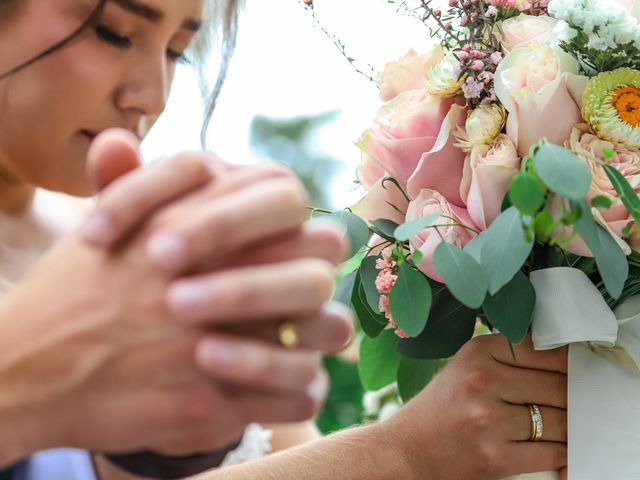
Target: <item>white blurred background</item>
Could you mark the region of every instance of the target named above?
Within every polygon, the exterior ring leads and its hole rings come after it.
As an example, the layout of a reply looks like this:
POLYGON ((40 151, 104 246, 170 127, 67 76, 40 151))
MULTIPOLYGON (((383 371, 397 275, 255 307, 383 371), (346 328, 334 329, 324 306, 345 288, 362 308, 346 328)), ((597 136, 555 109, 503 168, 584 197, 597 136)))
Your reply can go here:
MULTIPOLYGON (((360 154, 354 142, 370 123, 380 103, 375 86, 363 76, 357 73, 297 0, 247 0, 241 20, 237 47, 221 97, 209 130, 208 145, 227 160, 242 163, 259 162, 262 158, 250 144, 250 126, 256 115, 280 119, 339 111, 335 118, 318 130, 313 147, 323 154, 337 159, 340 166, 327 187, 334 205, 341 207, 351 204, 361 193, 352 189, 360 154)), ((426 28, 417 20, 396 13, 396 7, 383 0, 316 0, 316 14, 325 28, 344 42, 348 52, 365 69, 370 63, 377 71, 387 62, 402 55, 411 47, 419 51, 425 51, 432 43, 426 28)), ((191 67, 184 66, 179 69, 167 110, 143 145, 144 158, 150 159, 186 149, 198 149, 202 110, 202 102, 191 67)))

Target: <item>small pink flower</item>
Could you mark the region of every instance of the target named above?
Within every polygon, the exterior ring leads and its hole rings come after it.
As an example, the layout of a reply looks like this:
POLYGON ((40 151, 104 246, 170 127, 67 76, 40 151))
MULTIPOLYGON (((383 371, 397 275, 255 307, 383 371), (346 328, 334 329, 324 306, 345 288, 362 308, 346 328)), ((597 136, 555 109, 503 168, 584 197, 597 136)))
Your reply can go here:
POLYGON ((467 51, 462 51, 459 55, 461 61, 465 61, 469 59, 471 57, 470 53, 466 52, 467 51))
POLYGON ((483 82, 486 84, 490 83, 493 79, 494 78, 494 74, 492 72, 488 71, 483 71, 477 76, 478 80, 483 82))
POLYGON ((481 51, 477 50, 476 50, 472 52, 472 54, 473 58, 480 59, 486 58, 487 56, 487 54, 481 51))
POLYGON ((469 22, 469 17, 465 15, 461 18, 460 23, 460 25, 463 27, 467 25, 469 22))
POLYGON ((397 275, 393 274, 391 269, 385 269, 380 272, 377 277, 375 283, 377 289, 380 294, 388 294, 391 290, 395 283, 397 279, 397 275))
POLYGON ((469 76, 463 85, 462 88, 465 98, 470 99, 479 98, 481 94, 484 90, 484 84, 477 81, 470 77, 469 76))
POLYGON ((411 337, 405 332, 397 326, 397 325, 392 318, 389 318, 389 324, 395 331, 395 333, 399 338, 406 339, 411 337))
POLYGON ((458 0, 449 0, 449 6, 452 7, 452 8, 457 6, 458 4, 458 0))
POLYGON ((385 295, 381 295, 380 298, 379 305, 379 309, 380 313, 383 313, 387 319, 390 315, 389 298, 389 297, 385 295))
POLYGON ((463 51, 467 52, 471 52, 473 48, 472 47, 470 44, 465 44, 462 48, 463 51))
POLYGON ((501 62, 503 58, 502 53, 497 51, 492 54, 491 54, 490 58, 491 62, 495 65, 499 65, 501 62))
POLYGON ((488 18, 493 18, 497 17, 498 13, 498 11, 496 7, 492 5, 491 6, 490 5, 485 13, 485 16, 488 18))

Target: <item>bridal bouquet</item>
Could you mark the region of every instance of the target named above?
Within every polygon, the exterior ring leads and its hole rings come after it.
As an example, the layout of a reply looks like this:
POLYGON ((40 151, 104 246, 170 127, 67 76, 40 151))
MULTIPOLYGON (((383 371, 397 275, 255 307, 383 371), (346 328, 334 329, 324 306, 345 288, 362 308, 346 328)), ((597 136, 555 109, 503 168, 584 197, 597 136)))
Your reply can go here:
POLYGON ((425 23, 438 41, 432 51, 422 54, 412 51, 386 66, 376 79, 384 103, 372 125, 357 142, 363 154, 357 177, 369 193, 350 210, 334 214, 347 225, 356 255, 351 262, 353 269, 337 287, 336 297, 353 306, 365 335, 361 344, 360 374, 366 388, 376 390, 395 381, 404 400, 414 395, 479 328, 503 333, 511 344, 520 342, 530 332, 538 350, 570 344, 569 471, 572 479, 628 479, 640 476, 640 291, 640 145, 640 45, 639 2, 631 0, 451 0, 443 3, 424 0, 413 10, 404 2, 399 6, 425 23))

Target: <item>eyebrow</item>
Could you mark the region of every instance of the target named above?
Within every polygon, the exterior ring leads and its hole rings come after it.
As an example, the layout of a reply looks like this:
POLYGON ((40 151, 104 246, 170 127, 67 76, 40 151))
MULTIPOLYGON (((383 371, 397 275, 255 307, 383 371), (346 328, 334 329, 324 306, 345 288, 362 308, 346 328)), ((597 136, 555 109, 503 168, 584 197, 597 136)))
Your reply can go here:
MULTIPOLYGON (((153 23, 156 23, 160 21, 164 18, 164 12, 161 11, 151 6, 138 1, 139 0, 111 0, 116 4, 125 10, 135 15, 143 18, 153 23)), ((191 31, 196 32, 200 30, 202 23, 200 20, 188 19, 182 24, 182 28, 191 31)))

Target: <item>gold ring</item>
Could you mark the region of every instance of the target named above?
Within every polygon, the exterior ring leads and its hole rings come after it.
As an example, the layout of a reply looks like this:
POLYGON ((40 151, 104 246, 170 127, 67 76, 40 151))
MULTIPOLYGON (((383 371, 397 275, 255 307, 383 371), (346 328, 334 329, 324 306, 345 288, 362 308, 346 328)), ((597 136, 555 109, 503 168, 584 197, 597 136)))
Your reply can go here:
POLYGON ((299 334, 298 330, 298 326, 294 323, 290 321, 284 321, 279 325, 278 336, 278 340, 280 344, 284 347, 288 349, 292 349, 297 348, 300 344, 299 334))
POLYGON ((543 432, 543 421, 541 411, 539 406, 535 404, 528 404, 531 420, 531 432, 530 441, 537 442, 542 440, 543 432))

